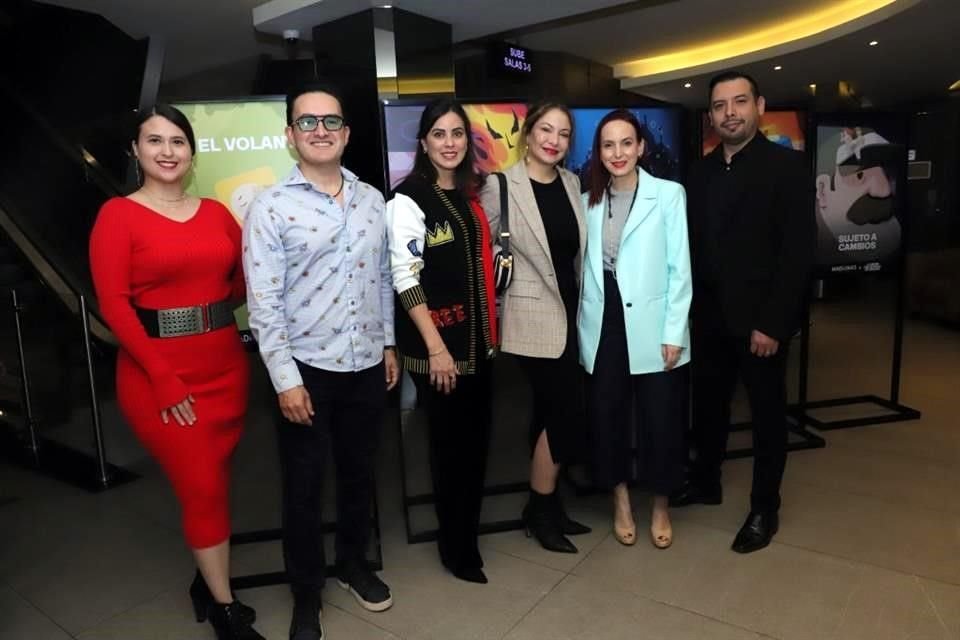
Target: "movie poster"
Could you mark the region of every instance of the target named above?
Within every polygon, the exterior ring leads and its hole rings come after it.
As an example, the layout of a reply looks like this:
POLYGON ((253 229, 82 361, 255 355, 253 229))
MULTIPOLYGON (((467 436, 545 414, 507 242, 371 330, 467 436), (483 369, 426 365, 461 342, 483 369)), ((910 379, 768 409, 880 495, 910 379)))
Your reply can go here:
MULTIPOLYGON (((248 99, 237 101, 184 103, 173 105, 184 113, 193 127, 197 144, 196 154, 186 190, 194 195, 218 200, 228 208, 241 227, 249 206, 260 191, 274 184, 289 172, 296 161, 294 153, 288 146, 284 131, 286 126, 285 103, 282 99, 248 99)), ((245 343, 252 344, 245 304, 235 312, 237 323, 245 343)))
MULTIPOLYGON (((656 107, 652 108, 629 108, 644 128, 643 136, 645 144, 644 155, 640 162, 641 166, 649 173, 656 177, 680 182, 682 178, 680 131, 682 112, 674 108, 656 107)), ((572 108, 575 122, 574 136, 565 166, 579 176, 584 190, 589 183, 589 169, 595 132, 599 121, 614 107, 596 108, 579 108, 572 108)))
MULTIPOLYGON (((520 159, 521 129, 528 109, 523 103, 485 103, 463 104, 470 122, 475 151, 475 167, 482 175, 504 170, 520 159)), ((646 151, 642 162, 645 169, 654 176, 681 181, 680 132, 681 112, 671 108, 635 108, 631 110, 645 127, 646 151)), ((423 105, 385 102, 384 107, 384 118, 387 154, 388 182, 392 188, 404 178, 412 168, 416 145, 416 134, 423 105)), ((586 183, 594 133, 599 120, 614 107, 604 108, 573 108, 575 134, 564 166, 580 176, 582 185, 586 183)))
POLYGON ((873 271, 888 270, 895 267, 902 246, 903 229, 906 219, 906 127, 903 119, 872 114, 852 114, 822 119, 817 128, 816 145, 815 209, 818 229, 817 266, 822 271, 835 273, 853 271, 873 271))
MULTIPOLYGON (((526 106, 519 103, 478 103, 463 105, 469 121, 474 145, 474 166, 479 173, 486 174, 503 170, 519 160, 519 146, 520 132, 526 113, 526 106)), ((387 160, 388 183, 392 189, 408 175, 413 166, 415 154, 419 121, 424 105, 385 102, 384 107, 384 118, 387 160)))
MULTIPOLYGON (((767 110, 761 118, 760 123, 760 132, 770 140, 785 147, 804 152, 806 148, 806 127, 807 115, 805 111, 783 110, 767 110)), ((711 126, 708 113, 704 112, 702 116, 701 130, 702 134, 702 154, 706 157, 720 142, 719 137, 711 126)))

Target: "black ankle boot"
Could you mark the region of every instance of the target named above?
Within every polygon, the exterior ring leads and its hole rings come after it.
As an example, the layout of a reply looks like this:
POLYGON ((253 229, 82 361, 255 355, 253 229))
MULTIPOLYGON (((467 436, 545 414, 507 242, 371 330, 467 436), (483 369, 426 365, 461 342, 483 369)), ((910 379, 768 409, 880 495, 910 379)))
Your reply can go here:
POLYGON ((239 601, 235 600, 229 604, 213 603, 209 609, 209 616, 210 622, 214 629, 218 640, 265 640, 265 638, 252 628, 250 624, 242 620, 242 605, 239 601))
POLYGON ((574 520, 569 517, 559 497, 555 491, 555 495, 559 505, 561 530, 564 535, 581 535, 591 533, 592 529, 588 526, 574 520))
MULTIPOLYGON (((213 597, 208 587, 199 570, 197 570, 195 577, 189 588, 189 594, 192 601, 197 622, 202 623, 206 621, 209 615, 210 608, 214 603, 213 597)), ((241 620, 247 624, 253 624, 256 620, 256 613, 254 609, 246 605, 240 604, 240 610, 241 620)))
POLYGON ((565 553, 577 553, 578 551, 575 545, 564 536, 561 525, 561 510, 559 501, 555 493, 546 495, 531 490, 528 503, 524 509, 522 516, 527 537, 535 537, 542 547, 550 551, 565 553))

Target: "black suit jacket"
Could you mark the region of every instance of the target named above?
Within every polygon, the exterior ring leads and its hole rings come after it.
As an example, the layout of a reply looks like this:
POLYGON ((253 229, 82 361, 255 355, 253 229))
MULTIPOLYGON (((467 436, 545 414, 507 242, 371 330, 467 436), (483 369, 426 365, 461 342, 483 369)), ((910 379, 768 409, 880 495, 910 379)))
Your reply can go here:
POLYGON ((788 339, 796 328, 806 296, 814 258, 816 226, 813 198, 813 183, 803 154, 772 143, 758 133, 727 165, 723 157, 722 145, 695 165, 688 181, 688 205, 694 284, 692 329, 695 333, 749 336, 754 329, 781 341, 788 339))

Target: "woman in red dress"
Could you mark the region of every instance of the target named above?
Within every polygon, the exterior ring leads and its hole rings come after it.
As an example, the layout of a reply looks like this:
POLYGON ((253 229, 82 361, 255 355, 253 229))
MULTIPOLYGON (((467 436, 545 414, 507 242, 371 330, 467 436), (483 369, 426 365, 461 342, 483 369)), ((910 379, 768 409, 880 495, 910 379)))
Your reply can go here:
POLYGON ((195 150, 194 133, 183 113, 164 104, 140 115, 132 147, 142 172, 142 187, 127 197, 112 198, 102 206, 90 239, 91 268, 101 313, 120 344, 117 367, 117 397, 122 414, 167 475, 181 504, 183 530, 199 569, 190 590, 199 623, 209 618, 220 640, 263 640, 251 627, 255 612, 234 599, 229 586, 229 461, 242 432, 248 386, 248 362, 232 318, 233 303, 244 298, 244 281, 241 264, 241 231, 227 209, 216 201, 186 195, 183 185, 195 150))

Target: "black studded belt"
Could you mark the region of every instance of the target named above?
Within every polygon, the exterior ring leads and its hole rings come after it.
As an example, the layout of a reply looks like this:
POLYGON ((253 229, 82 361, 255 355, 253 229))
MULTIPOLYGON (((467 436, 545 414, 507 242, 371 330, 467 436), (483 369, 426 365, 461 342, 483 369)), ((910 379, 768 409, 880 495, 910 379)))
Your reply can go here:
POLYGON ((236 305, 231 299, 217 302, 184 307, 155 310, 136 308, 136 312, 148 335, 155 338, 178 337, 202 334, 232 325, 235 321, 233 311, 236 305))

